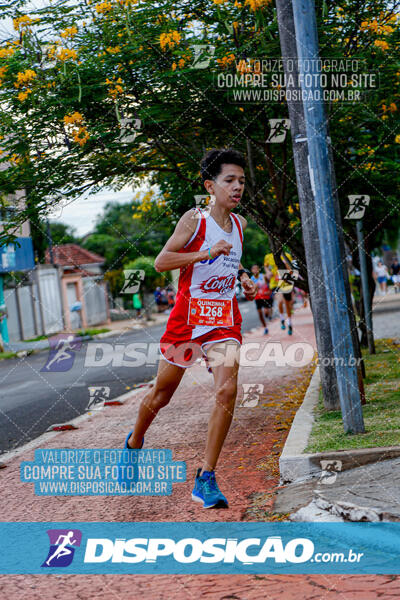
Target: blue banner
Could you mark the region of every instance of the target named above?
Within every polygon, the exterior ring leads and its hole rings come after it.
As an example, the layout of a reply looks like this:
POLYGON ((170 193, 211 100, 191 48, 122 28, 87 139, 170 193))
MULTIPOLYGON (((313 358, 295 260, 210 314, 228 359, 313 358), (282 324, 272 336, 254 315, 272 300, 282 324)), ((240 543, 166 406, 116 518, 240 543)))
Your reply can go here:
POLYGON ((18 237, 17 240, 21 247, 10 243, 0 247, 0 273, 3 273, 13 271, 21 271, 33 269, 35 265, 33 247, 31 238, 27 237, 18 237))
POLYGON ((34 461, 23 461, 20 465, 20 473, 21 481, 34 484, 35 495, 57 496, 128 495, 152 496, 171 495, 173 491, 173 483, 186 481, 186 465, 184 461, 173 461, 171 449, 144 449, 140 450, 116 449, 36 449, 34 461))
POLYGON ((171 523, 151 522, 144 523, 50 522, 17 522, 13 523, 0 523, 0 537, 2 544, 0 563, 0 574, 48 574, 53 573, 76 574, 313 574, 400 574, 400 523, 276 523, 254 522, 171 523))

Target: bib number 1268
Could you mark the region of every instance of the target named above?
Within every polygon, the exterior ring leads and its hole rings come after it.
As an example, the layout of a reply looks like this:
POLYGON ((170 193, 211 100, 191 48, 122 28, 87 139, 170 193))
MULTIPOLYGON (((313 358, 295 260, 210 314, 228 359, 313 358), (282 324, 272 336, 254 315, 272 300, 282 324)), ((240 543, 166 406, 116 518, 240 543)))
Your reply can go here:
POLYGON ((190 300, 188 324, 192 325, 215 326, 233 326, 232 301, 230 300, 218 300, 191 298, 190 300))

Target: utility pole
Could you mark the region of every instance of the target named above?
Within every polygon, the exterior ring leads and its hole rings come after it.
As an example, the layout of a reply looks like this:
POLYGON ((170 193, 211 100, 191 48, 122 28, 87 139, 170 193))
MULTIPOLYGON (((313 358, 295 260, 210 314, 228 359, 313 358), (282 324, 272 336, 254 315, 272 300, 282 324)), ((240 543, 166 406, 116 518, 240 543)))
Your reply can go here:
POLYGON ((364 426, 357 371, 352 339, 351 326, 341 263, 341 255, 336 224, 333 185, 330 166, 325 111, 320 76, 317 29, 314 0, 297 0, 292 2, 296 35, 297 55, 299 62, 299 70, 300 86, 304 94, 303 102, 308 151, 308 168, 315 206, 318 235, 322 262, 323 276, 327 285, 328 318, 330 323, 336 369, 337 381, 344 428, 346 433, 361 433, 365 431, 364 426))
POLYGON ((340 410, 340 404, 333 350, 330 324, 326 316, 328 312, 327 295, 326 288, 328 284, 323 277, 320 245, 318 240, 316 216, 308 165, 308 154, 306 130, 302 98, 296 94, 300 92, 297 62, 297 52, 292 4, 286 0, 276 0, 280 42, 284 69, 287 81, 289 81, 289 75, 293 77, 289 95, 286 100, 288 107, 294 160, 301 217, 303 225, 302 230, 305 252, 312 310, 320 365, 319 365, 324 404, 326 410, 340 410))
POLYGON ((54 266, 54 262, 53 247, 52 238, 49 220, 47 218, 46 223, 46 232, 49 248, 49 255, 51 264, 54 266))
POLYGON ((372 319, 370 301, 367 266, 364 243, 363 224, 362 218, 356 221, 357 238, 360 266, 362 289, 363 301, 364 307, 365 321, 367 332, 368 349, 370 354, 375 354, 375 348, 373 332, 372 319))

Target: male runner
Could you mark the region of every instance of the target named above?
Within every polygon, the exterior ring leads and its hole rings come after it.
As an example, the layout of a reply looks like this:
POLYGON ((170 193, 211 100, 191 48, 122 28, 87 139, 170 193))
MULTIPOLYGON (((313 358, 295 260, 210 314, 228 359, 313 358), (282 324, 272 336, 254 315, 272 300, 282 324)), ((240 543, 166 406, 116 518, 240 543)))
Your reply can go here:
MULTIPOLYGON (((286 330, 285 319, 285 315, 284 310, 286 310, 288 329, 288 334, 292 336, 293 330, 292 320, 293 308, 293 285, 285 282, 279 279, 279 272, 272 254, 272 253, 265 255, 264 263, 270 267, 273 275, 270 282, 270 288, 273 288, 278 305, 279 315, 281 323, 281 329, 286 330)), ((287 256, 282 251, 281 258, 289 272, 291 270, 290 261, 292 261, 291 255, 287 252, 287 256)))
POLYGON ((256 307, 259 317, 261 323, 264 328, 264 334, 268 334, 268 329, 267 322, 272 310, 272 305, 273 301, 272 294, 267 281, 266 275, 261 273, 258 265, 254 264, 251 268, 252 276, 251 278, 257 286, 257 294, 255 298, 256 307))
POLYGON ((396 294, 400 291, 400 265, 397 257, 395 257, 391 266, 391 271, 392 275, 391 277, 394 284, 394 288, 396 294))
POLYGON ((160 360, 155 384, 141 403, 134 430, 127 435, 124 448, 137 450, 143 446, 144 435, 160 409, 168 404, 178 386, 187 367, 201 354, 207 355, 211 347, 226 356, 232 356, 230 345, 234 345, 234 359, 212 367, 216 396, 216 402, 209 420, 204 462, 197 472, 191 499, 202 503, 204 508, 219 507, 228 507, 228 501, 218 488, 214 471, 232 420, 237 391, 238 358, 241 341, 241 316, 235 294, 235 284, 238 277, 248 299, 253 300, 258 290, 241 264, 243 232, 248 222, 242 216, 233 214, 241 199, 245 183, 245 158, 233 149, 213 149, 206 153, 201 163, 202 180, 207 191, 215 200, 209 213, 194 208, 186 212, 179 221, 174 232, 156 259, 155 268, 159 272, 180 268, 180 275, 175 305, 169 317, 166 330, 160 341, 160 347, 164 360, 160 360))

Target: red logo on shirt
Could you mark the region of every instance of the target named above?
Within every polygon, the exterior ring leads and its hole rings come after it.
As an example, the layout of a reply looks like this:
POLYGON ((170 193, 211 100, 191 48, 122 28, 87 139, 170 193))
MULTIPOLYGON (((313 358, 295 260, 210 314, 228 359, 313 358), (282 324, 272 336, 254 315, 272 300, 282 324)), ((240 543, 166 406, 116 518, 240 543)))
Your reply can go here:
POLYGON ((212 276, 207 280, 202 282, 200 287, 202 291, 206 293, 211 292, 217 292, 221 294, 225 293, 229 290, 234 288, 236 279, 235 275, 232 274, 227 276, 212 276))

